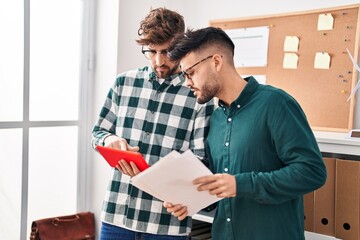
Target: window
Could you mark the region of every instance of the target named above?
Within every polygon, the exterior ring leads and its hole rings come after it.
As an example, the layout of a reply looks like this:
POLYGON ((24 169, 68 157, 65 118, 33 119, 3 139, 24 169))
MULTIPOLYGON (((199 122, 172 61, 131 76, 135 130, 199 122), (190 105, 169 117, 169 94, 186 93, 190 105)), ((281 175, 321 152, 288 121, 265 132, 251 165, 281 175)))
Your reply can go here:
POLYGON ((24 37, 24 27, 23 4, 19 1, 0 1, 0 28, 3 32, 0 43, 0 80, 1 84, 0 93, 0 121, 20 121, 22 118, 23 110, 23 77, 24 45, 23 41, 24 37))
POLYGON ((0 29, 2 29, 2 37, 0 41, 0 167, 0 211, 2 215, 0 222, 0 239, 28 239, 32 220, 61 215, 71 214, 86 208, 85 204, 86 180, 85 171, 80 171, 85 165, 86 146, 90 146, 89 133, 91 129, 87 119, 91 114, 85 104, 90 104, 91 82, 91 67, 87 63, 92 62, 93 28, 91 19, 94 19, 94 0, 26 0, 22 1, 0 1, 0 29))

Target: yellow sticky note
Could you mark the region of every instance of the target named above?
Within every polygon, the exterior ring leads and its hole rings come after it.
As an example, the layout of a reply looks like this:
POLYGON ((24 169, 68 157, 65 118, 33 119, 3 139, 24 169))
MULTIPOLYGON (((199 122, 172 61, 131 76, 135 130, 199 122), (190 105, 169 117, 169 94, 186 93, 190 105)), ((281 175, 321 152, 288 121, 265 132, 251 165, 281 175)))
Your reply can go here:
POLYGON ((327 14, 320 14, 318 18, 318 24, 317 29, 318 31, 325 30, 332 30, 333 28, 334 19, 332 15, 329 13, 327 14))
POLYGON ((299 42, 299 38, 296 36, 287 36, 285 37, 284 46, 284 51, 287 52, 297 52, 298 50, 299 42))
POLYGON ((330 67, 330 55, 328 53, 324 52, 317 52, 315 56, 314 64, 314 68, 317 69, 329 69, 330 67))
POLYGON ((298 55, 295 53, 285 53, 283 61, 283 68, 286 69, 297 69, 298 61, 298 55))

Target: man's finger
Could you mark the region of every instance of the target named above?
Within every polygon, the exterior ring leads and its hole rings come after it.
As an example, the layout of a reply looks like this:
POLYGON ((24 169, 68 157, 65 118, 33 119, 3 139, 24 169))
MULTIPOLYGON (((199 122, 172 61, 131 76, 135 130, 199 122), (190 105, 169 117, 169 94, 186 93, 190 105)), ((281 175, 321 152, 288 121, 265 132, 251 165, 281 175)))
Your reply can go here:
POLYGON ((193 182, 194 185, 207 183, 215 181, 217 179, 213 176, 215 175, 207 175, 209 176, 205 176, 194 179, 193 182))
POLYGON ((132 169, 132 172, 135 174, 133 175, 138 175, 136 174, 140 173, 140 171, 134 162, 130 162, 130 165, 132 169))
POLYGON ((128 145, 126 141, 120 140, 119 145, 120 145, 120 149, 126 151, 127 149, 127 145, 128 145))

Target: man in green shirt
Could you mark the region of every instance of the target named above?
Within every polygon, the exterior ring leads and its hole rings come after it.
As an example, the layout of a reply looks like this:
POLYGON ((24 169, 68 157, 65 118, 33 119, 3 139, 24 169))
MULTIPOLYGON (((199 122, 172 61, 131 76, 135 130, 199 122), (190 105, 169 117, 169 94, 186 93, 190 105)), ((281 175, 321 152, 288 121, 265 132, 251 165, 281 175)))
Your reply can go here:
MULTIPOLYGON (((296 100, 284 91, 268 85, 260 85, 253 77, 241 78, 235 68, 233 59, 234 53, 234 44, 224 31, 218 28, 209 27, 195 31, 189 30, 184 35, 177 37, 168 50, 172 60, 180 60, 180 66, 186 79, 187 86, 191 88, 199 103, 204 103, 216 96, 219 100, 219 106, 211 116, 210 129, 207 141, 210 168, 216 174, 196 179, 192 182, 198 186, 198 191, 206 191, 223 199, 219 201, 212 229, 212 240, 304 240, 304 220, 303 195, 320 187, 326 182, 326 169, 315 138, 304 113, 296 100)), ((165 208, 180 220, 187 216, 186 206, 175 203, 164 203, 165 208)))

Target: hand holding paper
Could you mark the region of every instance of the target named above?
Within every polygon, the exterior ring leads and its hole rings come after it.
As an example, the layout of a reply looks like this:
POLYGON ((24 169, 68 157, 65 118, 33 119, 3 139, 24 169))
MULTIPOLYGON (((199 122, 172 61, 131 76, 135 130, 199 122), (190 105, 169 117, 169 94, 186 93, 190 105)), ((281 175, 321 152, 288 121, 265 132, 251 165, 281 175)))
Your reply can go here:
POLYGON ((187 217, 188 215, 187 207, 180 204, 174 204, 166 202, 165 201, 163 205, 167 210, 167 211, 173 215, 173 216, 177 217, 179 221, 181 221, 187 217))
POLYGON ((226 173, 222 174, 218 174, 210 175, 201 177, 194 180, 193 183, 197 185, 199 191, 208 191, 213 195, 223 198, 235 197, 236 195, 236 181, 235 176, 226 173))
POLYGON ((197 186, 192 183, 194 179, 204 176, 213 175, 209 169, 189 150, 181 154, 175 151, 171 152, 149 168, 147 170, 140 173, 131 179, 132 184, 142 190, 163 201, 175 204, 180 204, 187 207, 188 215, 192 216, 200 210, 221 199, 215 195, 211 195, 208 191, 198 191, 197 186))
MULTIPOLYGON (((211 195, 215 195, 221 198, 228 198, 236 196, 236 180, 234 176, 229 174, 215 174, 213 175, 209 175, 197 178, 193 182, 197 187, 198 191, 208 191, 211 195)), ((180 204, 176 204, 164 202, 164 207, 166 207, 168 212, 172 213, 176 217, 181 221, 188 215, 187 207, 180 204)))

